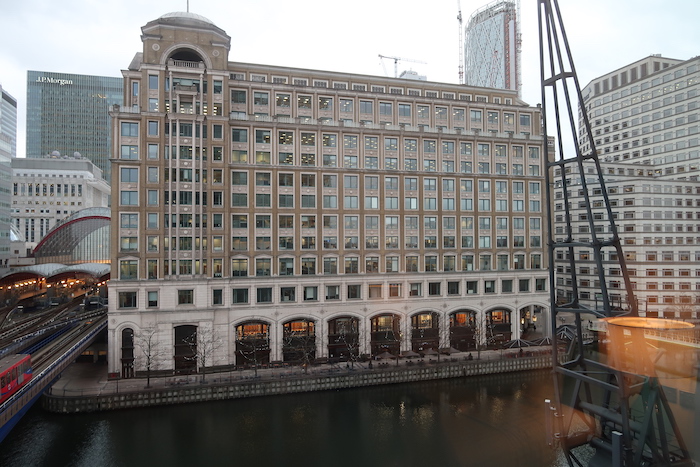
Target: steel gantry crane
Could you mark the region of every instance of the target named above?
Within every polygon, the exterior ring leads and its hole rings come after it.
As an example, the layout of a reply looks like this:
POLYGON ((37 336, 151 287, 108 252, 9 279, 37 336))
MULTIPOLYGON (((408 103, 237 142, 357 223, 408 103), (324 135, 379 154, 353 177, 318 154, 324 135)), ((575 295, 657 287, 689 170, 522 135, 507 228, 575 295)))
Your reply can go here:
POLYGON ((549 445, 561 447, 569 465, 582 466, 586 459, 589 466, 632 467, 688 467, 694 465, 674 417, 656 369, 654 358, 660 358, 660 339, 652 342, 648 335, 684 329, 689 324, 677 321, 639 316, 633 290, 593 137, 557 0, 538 0, 539 48, 544 132, 555 139, 554 146, 545 145, 548 228, 552 347, 554 373, 554 401, 545 401, 549 445), (576 260, 585 253, 592 256, 596 266, 601 302, 592 307, 579 292, 576 260), (593 315, 607 325, 608 349, 602 356, 587 353, 583 347, 584 323, 581 315, 593 315), (587 238, 573 238, 573 221, 569 197, 572 181, 577 174, 577 187, 586 200, 587 238), (606 273, 612 265, 621 272, 627 301, 626 306, 614 306, 610 298, 606 273), (571 342, 566 352, 557 345, 559 323, 573 318, 571 342), (557 189, 556 215, 566 224, 559 232, 553 229, 553 191, 557 189), (589 186, 598 188, 604 202, 592 202, 589 186), (556 278, 571 287, 570 292, 560 297, 556 278), (591 147, 584 153, 578 140, 579 134, 586 135, 591 147), (566 269, 555 271, 555 258, 568 261, 566 269), (579 103, 582 125, 579 133, 576 128, 579 113, 575 102, 579 103))
MULTIPOLYGON (((384 64, 383 59, 390 59, 394 61, 394 78, 398 77, 398 63, 399 61, 425 64, 427 63, 422 61, 417 60, 398 57, 387 56, 380 54, 378 55, 381 60, 382 60, 382 64, 384 64)), ((385 75, 386 73, 386 68, 385 70, 385 75)))

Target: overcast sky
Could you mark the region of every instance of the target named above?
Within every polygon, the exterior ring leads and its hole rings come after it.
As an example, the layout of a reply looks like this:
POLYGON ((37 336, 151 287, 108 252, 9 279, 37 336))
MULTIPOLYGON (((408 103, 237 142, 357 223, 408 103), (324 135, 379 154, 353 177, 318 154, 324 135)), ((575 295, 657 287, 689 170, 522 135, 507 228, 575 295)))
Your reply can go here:
MULTIPOLYGON (((190 11, 207 17, 231 36, 232 49, 228 60, 265 64, 385 76, 393 76, 393 60, 380 61, 378 54, 420 61, 428 63, 399 62, 399 71, 410 68, 436 82, 458 83, 458 0, 413 1, 409 0, 354 0, 344 3, 316 0, 190 0, 190 11)), ((187 10, 187 0, 24 0, 16 1, 4 0, 0 33, 0 84, 19 102, 17 154, 25 156, 25 111, 27 70, 33 70, 119 77, 141 46, 140 27, 166 13, 187 10)), ((580 83, 583 87, 592 79, 652 54, 660 54, 669 58, 686 59, 700 55, 700 2, 692 0, 559 0, 580 83)), ((531 105, 540 103, 537 0, 521 0, 523 99, 531 105)), ((464 25, 471 14, 489 2, 482 0, 460 0, 464 25)))

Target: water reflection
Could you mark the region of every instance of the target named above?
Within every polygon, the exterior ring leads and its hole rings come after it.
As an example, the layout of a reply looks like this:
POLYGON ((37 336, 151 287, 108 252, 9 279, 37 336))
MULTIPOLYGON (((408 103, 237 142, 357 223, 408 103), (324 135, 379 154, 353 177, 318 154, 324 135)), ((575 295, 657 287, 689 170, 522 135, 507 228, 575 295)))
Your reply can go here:
POLYGON ((551 377, 547 371, 537 372, 296 395, 82 415, 62 416, 45 413, 35 408, 0 446, 0 465, 89 466, 97 465, 124 466, 168 465, 347 466, 367 465, 376 466, 557 466, 556 453, 547 448, 543 431, 543 400, 551 395, 551 377))

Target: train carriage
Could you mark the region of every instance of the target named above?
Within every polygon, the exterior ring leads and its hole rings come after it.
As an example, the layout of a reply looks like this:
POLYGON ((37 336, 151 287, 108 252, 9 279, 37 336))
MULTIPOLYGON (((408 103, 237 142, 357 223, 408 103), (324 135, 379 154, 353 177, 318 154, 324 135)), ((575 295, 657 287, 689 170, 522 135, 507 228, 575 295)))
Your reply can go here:
POLYGON ((33 375, 31 363, 31 356, 26 354, 19 354, 3 357, 0 361, 0 405, 20 388, 31 380, 33 375))

